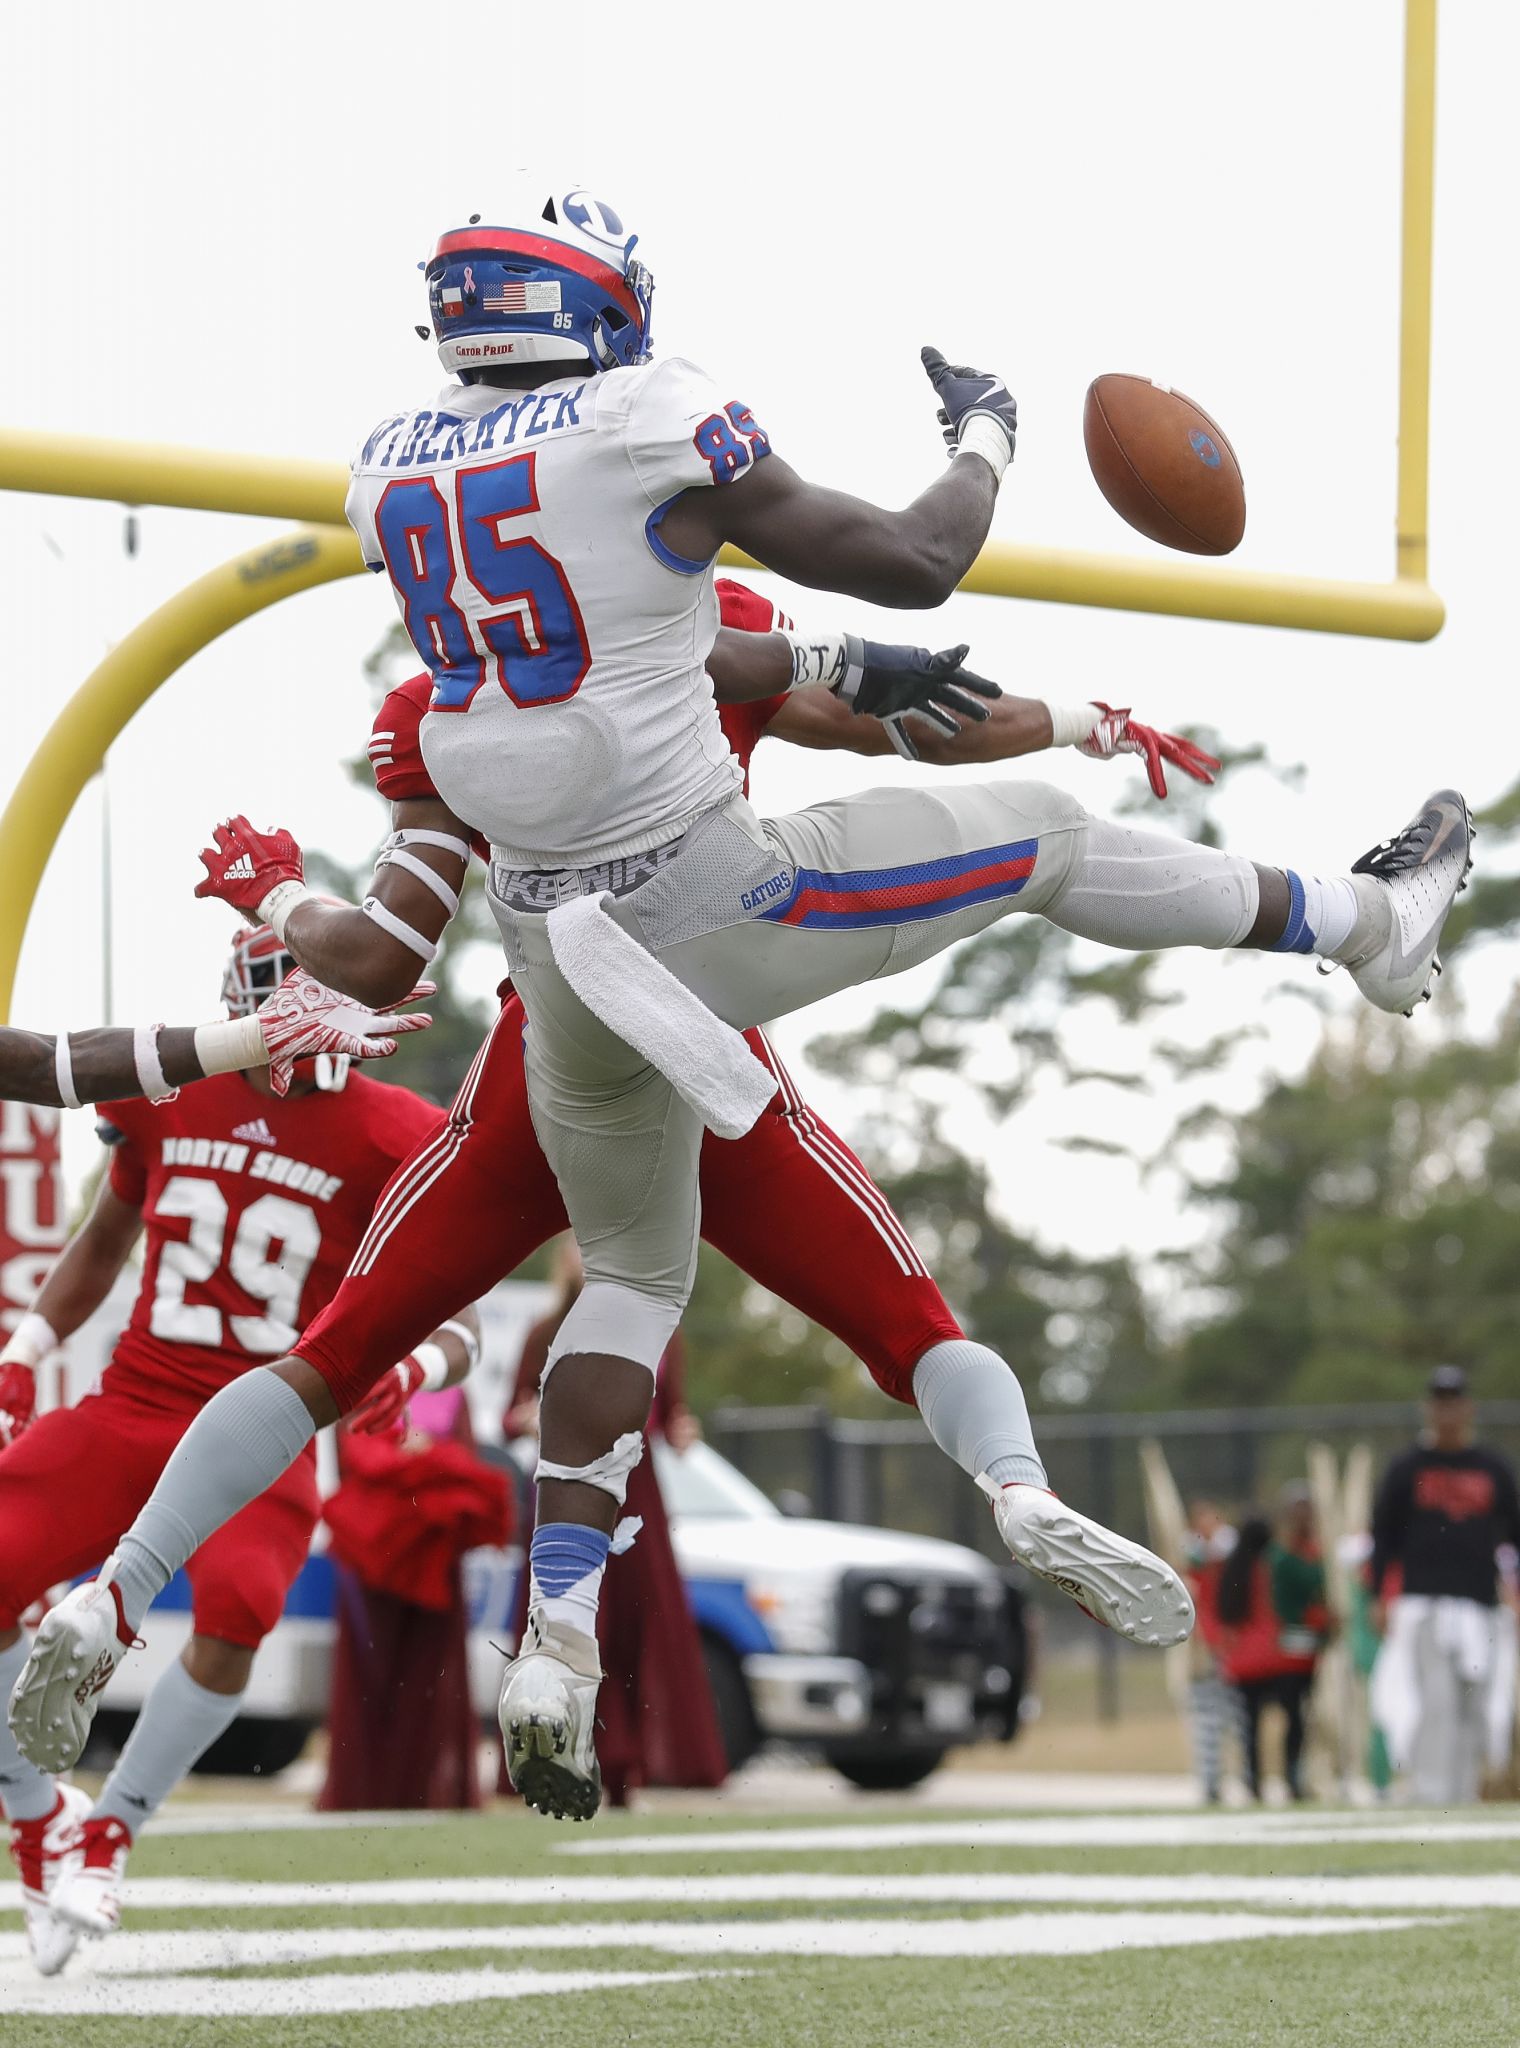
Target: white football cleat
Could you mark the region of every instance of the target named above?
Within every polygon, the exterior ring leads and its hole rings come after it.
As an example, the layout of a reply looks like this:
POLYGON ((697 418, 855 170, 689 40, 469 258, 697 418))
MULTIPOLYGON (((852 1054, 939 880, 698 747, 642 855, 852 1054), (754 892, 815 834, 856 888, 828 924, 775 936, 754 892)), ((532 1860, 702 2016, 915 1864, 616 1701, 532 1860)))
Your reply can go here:
POLYGON ((59 1877, 51 1902, 55 1917, 77 1932, 99 1937, 113 1933, 120 1925, 120 1897, 127 1861, 134 1842, 129 1828, 118 1817, 89 1815, 80 1824, 73 1852, 59 1877))
POLYGON ((1351 868, 1362 911, 1351 937, 1336 956, 1336 963, 1346 966, 1363 995, 1375 1006, 1390 1013, 1411 1014, 1416 1002, 1430 999, 1434 975, 1442 971, 1437 950, 1446 919, 1471 870, 1473 828, 1465 799, 1455 790, 1442 789, 1429 796, 1415 817, 1393 838, 1368 851, 1351 868))
POLYGON ((54 1909, 57 1895, 77 1848, 80 1825, 91 1808, 87 1794, 71 1785, 59 1785, 57 1802, 48 1816, 32 1821, 13 1821, 10 1825, 10 1851, 20 1878, 26 1931, 32 1958, 40 1974, 48 1977, 62 1970, 79 1940, 78 1929, 58 1917, 54 1909))
POLYGON ((33 1638, 30 1654, 11 1695, 8 1713, 10 1727, 22 1755, 36 1767, 56 1773, 71 1768, 83 1751, 101 1692, 135 1639, 124 1623, 119 1594, 110 1576, 117 1560, 111 1556, 95 1580, 75 1588, 44 1617, 33 1638))
POLYGON ((981 1474, 975 1482, 992 1502, 999 1533, 1016 1562, 1065 1593, 1094 1620, 1141 1645, 1166 1649, 1190 1637, 1195 1620, 1193 1602, 1181 1578, 1160 1557, 1077 1512, 1049 1491, 1031 1484, 1000 1484, 981 1474))
POLYGON ((601 1776, 594 1748, 595 1705, 602 1674, 596 1640, 576 1630, 546 1625, 538 1613, 530 1613, 522 1651, 505 1671, 498 1709, 510 1780, 527 1805, 553 1817, 584 1821, 595 1816, 601 1801, 601 1776))

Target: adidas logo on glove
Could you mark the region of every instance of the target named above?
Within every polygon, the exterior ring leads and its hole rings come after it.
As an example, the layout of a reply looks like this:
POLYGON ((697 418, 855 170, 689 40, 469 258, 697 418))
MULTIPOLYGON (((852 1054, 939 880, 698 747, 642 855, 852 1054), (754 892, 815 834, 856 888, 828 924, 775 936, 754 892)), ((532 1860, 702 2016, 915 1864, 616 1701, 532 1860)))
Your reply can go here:
POLYGON ((224 871, 224 881, 245 880, 253 880, 256 872, 250 855, 244 853, 224 871))

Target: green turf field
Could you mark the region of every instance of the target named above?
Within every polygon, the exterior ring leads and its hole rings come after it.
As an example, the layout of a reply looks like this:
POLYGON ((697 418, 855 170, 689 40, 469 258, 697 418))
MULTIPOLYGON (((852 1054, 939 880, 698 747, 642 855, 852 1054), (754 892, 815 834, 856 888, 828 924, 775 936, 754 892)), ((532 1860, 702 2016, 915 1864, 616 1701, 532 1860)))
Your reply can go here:
POLYGON ((515 1813, 386 1827, 284 1829, 149 1837, 135 1857, 127 1926, 108 1943, 82 1947, 62 1978, 40 1981, 27 1964, 11 1889, 0 1913, 0 2037, 8 2048, 263 2048, 481 2048, 519 2042, 566 2048, 610 2044, 786 2044, 786 2048, 966 2048, 985 2042, 1048 2048, 1511 2048, 1519 2040, 1520 1814, 1502 1807, 1439 1816, 1313 1810, 1244 1815, 930 1813, 864 1803, 819 1817, 797 1814, 696 1821, 619 1816, 573 1831, 515 1813))

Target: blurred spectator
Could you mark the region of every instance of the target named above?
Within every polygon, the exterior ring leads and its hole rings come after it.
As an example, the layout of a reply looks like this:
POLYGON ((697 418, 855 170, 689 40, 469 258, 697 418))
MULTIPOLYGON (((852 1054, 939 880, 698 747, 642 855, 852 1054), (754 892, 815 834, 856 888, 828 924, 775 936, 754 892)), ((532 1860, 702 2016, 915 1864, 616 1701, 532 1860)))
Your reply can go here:
POLYGON ((329 1718, 329 1771, 317 1805, 326 1810, 473 1808, 481 1803, 477 1772, 479 1731, 470 1696, 466 1615, 460 1564, 467 1549, 509 1541, 515 1519, 509 1479, 480 1458, 474 1448, 464 1387, 459 1385, 414 1396, 400 1423, 381 1435, 345 1429, 339 1433, 340 1487, 325 1506, 335 1568, 337 1625, 329 1718))
POLYGON ((1238 1695, 1243 1718, 1247 1789, 1255 1800, 1262 1797, 1261 1720, 1268 1706, 1280 1707, 1285 1717, 1284 1774, 1290 1796, 1297 1801, 1307 1796, 1302 1765, 1307 1729, 1307 1709, 1320 1650, 1333 1632, 1326 1596, 1325 1572, 1318 1550, 1313 1509, 1306 1487, 1285 1493, 1278 1536, 1264 1516, 1248 1518, 1220 1571, 1217 1598, 1221 1668, 1238 1695))
MULTIPOLYGON (((700 1642, 674 1554, 649 1441, 651 1432, 682 1453, 701 1437, 700 1423, 684 1401, 684 1347, 678 1330, 661 1361, 643 1455, 630 1477, 624 1511, 625 1524, 641 1523, 631 1547, 611 1559, 601 1598, 597 1634, 605 1674, 598 1702, 597 1752, 609 1805, 626 1806, 630 1792, 641 1785, 712 1787, 723 1783, 728 1768, 700 1642)), ((551 1341, 584 1283, 580 1257, 572 1239, 564 1241, 555 1257, 559 1299, 526 1337, 503 1428, 509 1439, 537 1435, 539 1388, 551 1341)), ((519 1641, 526 1622, 528 1573, 524 1568, 518 1592, 516 1630, 519 1641)))
POLYGON ((1431 1806, 1464 1803, 1477 1798, 1485 1760, 1496 1770, 1508 1762, 1513 1716, 1513 1615, 1501 1609, 1501 1556, 1520 1546, 1520 1506, 1514 1469, 1500 1453, 1475 1441, 1475 1417, 1464 1370, 1449 1364, 1437 1368, 1428 1382, 1424 1432, 1416 1445, 1395 1459, 1384 1475, 1375 1503, 1371 1562, 1372 1618, 1384 1641, 1373 1675, 1373 1711, 1397 1769, 1409 1772, 1414 1800, 1431 1806))
POLYGON ((1194 1765, 1206 1802, 1216 1805, 1221 1799, 1226 1738, 1240 1740, 1241 1718, 1239 1698, 1220 1667, 1221 1629, 1217 1608, 1219 1579, 1224 1563, 1237 1544, 1238 1534, 1212 1500, 1197 1499, 1190 1503, 1183 1547, 1184 1572, 1195 1603, 1197 1625, 1189 1644, 1189 1718, 1194 1765))

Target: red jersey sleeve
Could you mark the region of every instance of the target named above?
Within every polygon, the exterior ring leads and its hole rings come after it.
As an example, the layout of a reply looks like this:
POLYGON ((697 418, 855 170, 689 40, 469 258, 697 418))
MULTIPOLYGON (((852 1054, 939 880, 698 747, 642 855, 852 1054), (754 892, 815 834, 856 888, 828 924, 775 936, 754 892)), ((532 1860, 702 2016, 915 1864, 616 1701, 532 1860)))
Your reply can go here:
POLYGON ((432 681, 425 673, 409 679, 387 694, 374 721, 368 751, 379 794, 388 801, 437 798, 437 791, 423 761, 420 739, 421 721, 428 708, 432 681))
POLYGON ((109 1149, 107 1175, 113 1193, 130 1206, 142 1208, 147 1192, 147 1162, 137 1139, 145 1110, 151 1113, 151 1106, 141 1101, 129 1100, 98 1105, 96 1126, 97 1134, 109 1149))
MULTIPOLYGON (((791 628, 792 621, 777 610, 772 601, 730 578, 716 579, 721 624, 734 630, 762 633, 791 628)), ((784 693, 769 698, 718 707, 721 727, 747 779, 752 752, 786 698, 784 693)))

